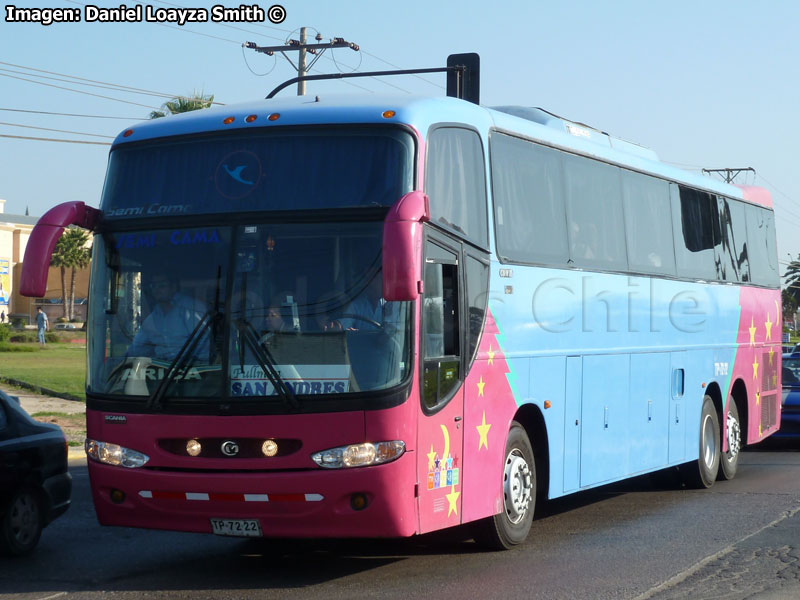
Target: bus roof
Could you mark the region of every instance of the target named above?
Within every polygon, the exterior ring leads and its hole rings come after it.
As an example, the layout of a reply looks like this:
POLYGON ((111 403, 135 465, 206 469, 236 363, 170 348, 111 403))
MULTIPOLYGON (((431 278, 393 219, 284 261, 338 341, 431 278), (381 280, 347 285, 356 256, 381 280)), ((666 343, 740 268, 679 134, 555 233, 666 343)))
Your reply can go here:
POLYGON ((521 136, 571 152, 575 152, 697 188, 770 207, 772 203, 768 192, 762 188, 734 186, 660 162, 655 152, 581 123, 568 120, 542 109, 516 106, 485 107, 454 98, 382 95, 308 95, 304 96, 287 96, 201 110, 139 123, 119 134, 113 144, 115 148, 128 143, 166 137, 252 128, 304 125, 399 124, 410 126, 424 135, 430 126, 441 123, 469 125, 484 133, 493 129, 521 136), (383 116, 387 111, 395 111, 391 117, 383 116))

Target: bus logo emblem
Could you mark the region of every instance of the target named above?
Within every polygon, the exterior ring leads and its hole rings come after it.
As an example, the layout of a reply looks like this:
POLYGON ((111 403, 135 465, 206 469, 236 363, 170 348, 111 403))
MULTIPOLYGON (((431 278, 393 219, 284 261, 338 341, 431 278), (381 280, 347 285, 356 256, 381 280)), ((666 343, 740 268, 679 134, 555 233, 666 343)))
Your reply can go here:
POLYGON ((224 455, 230 457, 236 456, 239 452, 239 448, 238 444, 234 441, 229 440, 225 441, 221 444, 221 450, 224 455))

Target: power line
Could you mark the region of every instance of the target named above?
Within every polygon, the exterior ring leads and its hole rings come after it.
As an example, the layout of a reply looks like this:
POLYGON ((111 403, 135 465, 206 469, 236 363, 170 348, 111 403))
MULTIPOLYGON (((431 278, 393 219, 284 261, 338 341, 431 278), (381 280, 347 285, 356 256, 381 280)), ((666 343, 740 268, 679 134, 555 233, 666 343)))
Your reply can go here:
POLYGON ((70 91, 81 94, 101 98, 124 103, 147 108, 153 110, 154 107, 138 103, 88 92, 81 90, 77 90, 70 88, 24 78, 6 74, 0 73, 0 77, 5 77, 15 79, 49 87, 70 91))
POLYGON ((106 142, 83 141, 77 140, 69 140, 49 138, 45 138, 21 136, 10 135, 4 134, 0 134, 0 138, 6 138, 26 140, 43 141, 67 143, 95 145, 110 146, 113 144, 106 142))
POLYGON ((125 117, 115 116, 93 115, 66 113, 21 109, 6 108, 0 108, 0 111, 5 111, 25 113, 50 115, 59 116, 64 116, 86 118, 113 119, 130 121, 133 120, 148 120, 141 117, 125 117))
MULTIPOLYGON (((190 98, 176 94, 161 92, 119 84, 95 80, 67 74, 40 69, 6 62, 0 61, 0 65, 4 65, 50 75, 55 75, 77 81, 65 81, 68 83, 89 82, 81 85, 98 84, 101 86, 111 86, 111 89, 164 97, 169 98, 173 98, 190 99, 190 98)), ((20 73, 29 76, 40 77, 44 76, 25 73, 20 73)), ((213 104, 223 105, 223 103, 217 102, 213 104)), ((9 72, 15 72, 5 69, 0 69, 9 72)))
POLYGON ((26 125, 4 122, 0 122, 0 125, 32 129, 38 130, 73 134, 89 136, 94 137, 98 137, 110 139, 114 139, 115 136, 112 136, 97 134, 73 131, 56 129, 48 128, 26 125))

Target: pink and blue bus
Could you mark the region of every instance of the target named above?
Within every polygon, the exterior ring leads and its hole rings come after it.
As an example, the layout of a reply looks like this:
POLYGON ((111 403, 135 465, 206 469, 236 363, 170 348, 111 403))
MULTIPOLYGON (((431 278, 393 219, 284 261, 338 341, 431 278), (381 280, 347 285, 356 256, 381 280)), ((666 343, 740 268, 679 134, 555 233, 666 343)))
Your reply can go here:
POLYGON ((24 293, 40 296, 52 247, 65 226, 76 224, 94 231, 88 334, 87 453, 94 504, 101 524, 245 536, 284 537, 404 537, 471 522, 476 540, 503 549, 526 540, 538 498, 554 498, 656 470, 678 467, 687 485, 704 488, 735 475, 742 447, 759 442, 779 428, 781 310, 773 209, 767 191, 729 185, 665 165, 651 151, 540 109, 508 106, 489 108, 459 98, 321 96, 271 99, 189 113, 135 125, 119 135, 112 146, 100 209, 75 202, 57 206, 40 219, 25 253, 24 293))

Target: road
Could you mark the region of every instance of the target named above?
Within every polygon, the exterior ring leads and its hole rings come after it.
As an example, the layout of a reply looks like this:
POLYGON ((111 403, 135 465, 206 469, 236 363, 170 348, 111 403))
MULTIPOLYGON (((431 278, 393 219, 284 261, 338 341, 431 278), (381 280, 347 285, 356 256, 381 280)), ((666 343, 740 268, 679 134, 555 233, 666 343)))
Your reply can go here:
POLYGON ((776 450, 744 453, 738 477, 703 491, 677 489, 669 477, 643 477, 540 505, 528 542, 515 550, 498 553, 482 552, 459 530, 408 540, 370 541, 249 541, 203 535, 99 527, 89 495, 86 463, 73 463, 74 490, 71 510, 45 530, 36 554, 24 559, 0 559, 0 599, 64 599, 137 598, 419 598, 450 597, 461 593, 480 598, 656 599, 708 598, 776 600, 800 596, 800 452, 784 447, 776 450))

